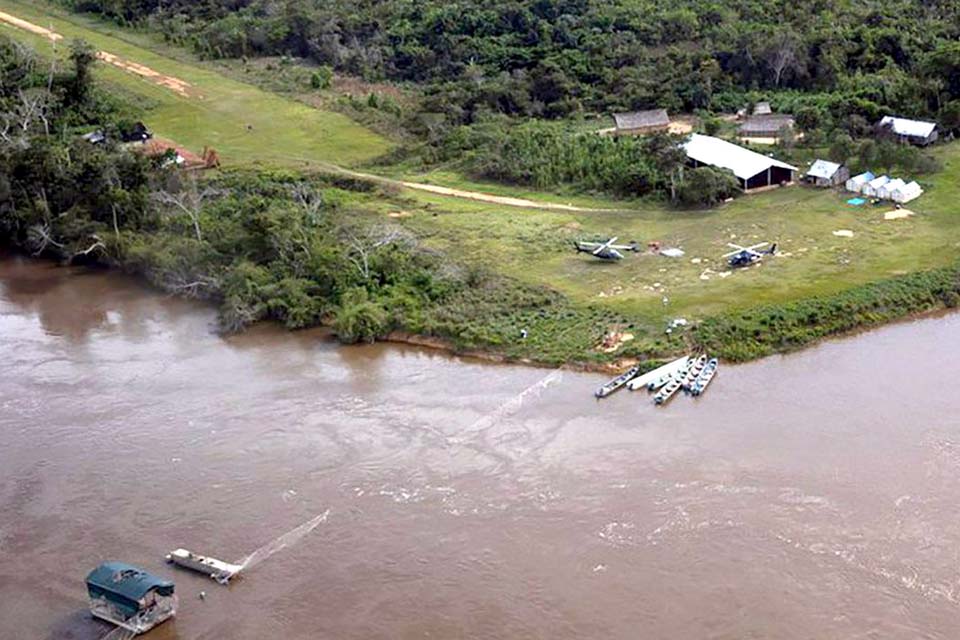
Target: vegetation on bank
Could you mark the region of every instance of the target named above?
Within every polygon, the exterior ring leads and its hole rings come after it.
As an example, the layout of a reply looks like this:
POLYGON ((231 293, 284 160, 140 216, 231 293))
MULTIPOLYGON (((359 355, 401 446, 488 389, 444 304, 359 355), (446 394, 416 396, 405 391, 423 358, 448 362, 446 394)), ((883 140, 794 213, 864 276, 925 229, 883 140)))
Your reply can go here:
MULTIPOLYGON (((855 215, 837 213, 837 198, 830 193, 786 190, 715 212, 667 213, 659 209, 579 216, 532 211, 517 215, 474 204, 406 198, 388 188, 356 180, 292 171, 230 171, 199 181, 117 146, 93 147, 77 136, 95 126, 113 127, 136 116, 138 107, 108 96, 89 79, 90 49, 78 46, 70 67, 57 67, 14 44, 5 41, 0 61, 9 72, 0 87, 0 111, 7 126, 0 150, 0 239, 33 254, 122 267, 173 293, 209 299, 218 305, 224 329, 235 330, 267 318, 295 328, 329 322, 346 342, 379 338, 394 330, 443 338, 459 349, 487 351, 547 363, 599 363, 621 358, 652 358, 703 344, 733 360, 795 347, 821 336, 953 301, 940 277, 920 278, 901 300, 886 285, 849 290, 850 284, 896 271, 913 251, 929 249, 911 263, 918 267, 935 266, 930 249, 948 247, 955 235, 941 206, 952 201, 951 172, 929 184, 931 217, 910 224, 912 238, 901 240, 890 229, 852 221, 855 215), (606 266, 572 258, 568 241, 575 236, 623 230, 640 238, 676 238, 693 258, 717 253, 732 231, 816 238, 840 224, 853 228, 871 244, 866 266, 852 270, 846 250, 807 262, 786 260, 708 286, 699 284, 700 263, 649 264, 653 256, 636 257, 612 279, 606 266), (666 318, 688 314, 698 328, 685 333, 663 334, 666 318), (634 334, 634 339, 607 353, 596 348, 609 333, 634 334), (660 304, 661 292, 643 293, 655 278, 669 287, 670 306, 660 304), (829 291, 811 288, 832 281, 829 291)), ((659 188, 670 188, 666 171, 659 188)))

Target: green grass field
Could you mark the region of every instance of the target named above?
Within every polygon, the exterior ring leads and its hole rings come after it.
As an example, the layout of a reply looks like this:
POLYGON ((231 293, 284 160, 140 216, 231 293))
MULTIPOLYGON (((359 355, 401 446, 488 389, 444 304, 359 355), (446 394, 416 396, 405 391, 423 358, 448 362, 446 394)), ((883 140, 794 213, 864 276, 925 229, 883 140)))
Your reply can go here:
MULTIPOLYGON (((72 16, 35 3, 16 0, 0 0, 0 10, 61 34, 67 39, 84 38, 98 49, 147 66, 160 73, 178 78, 193 85, 197 97, 186 98, 130 73, 103 63, 98 65, 97 74, 103 81, 123 88, 125 93, 142 97, 151 107, 144 118, 158 135, 171 139, 198 153, 205 146, 216 148, 225 163, 235 166, 265 165, 304 168, 326 164, 355 165, 385 153, 391 147, 387 140, 340 114, 318 110, 228 78, 181 58, 176 59, 112 35, 109 25, 72 16)), ((26 43, 48 55, 53 45, 45 38, 0 22, 0 31, 26 43)), ((62 43, 58 48, 62 54, 66 48, 62 43)))
MULTIPOLYGON (((408 219, 439 247, 528 282, 548 284, 577 303, 614 309, 639 322, 650 331, 658 334, 669 320, 678 317, 698 319, 731 310, 838 292, 850 287, 914 271, 954 264, 960 251, 960 143, 937 148, 945 164, 944 171, 921 181, 928 193, 908 206, 917 214, 909 219, 886 221, 883 216, 892 206, 847 206, 849 194, 797 186, 744 197, 713 211, 682 212, 653 205, 630 204, 641 209, 602 213, 569 213, 505 210, 473 203, 447 207, 438 215, 415 215, 408 219), (628 254, 622 263, 605 263, 572 251, 574 239, 617 236, 623 241, 660 242, 663 247, 680 247, 687 253, 683 258, 628 254), (728 251, 727 242, 749 245, 766 241, 778 243, 778 255, 758 266, 730 271, 721 256, 728 251), (840 229, 854 232, 852 239, 832 235, 840 229)), ((452 176, 436 181, 464 187, 452 176)))

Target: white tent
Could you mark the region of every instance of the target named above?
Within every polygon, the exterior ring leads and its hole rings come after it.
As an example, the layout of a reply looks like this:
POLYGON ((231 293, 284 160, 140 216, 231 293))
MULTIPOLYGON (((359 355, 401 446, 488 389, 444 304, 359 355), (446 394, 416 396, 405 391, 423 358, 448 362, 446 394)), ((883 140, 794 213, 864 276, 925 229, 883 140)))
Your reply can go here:
POLYGON ((913 181, 904 185, 891 193, 890 198, 895 202, 902 204, 909 202, 919 197, 923 192, 923 190, 917 182, 913 181))
POLYGON ((861 193, 864 195, 872 197, 878 197, 878 190, 884 185, 890 181, 889 177, 885 175, 878 177, 862 186, 861 193))
POLYGON ((906 185, 904 180, 898 178, 891 180, 882 186, 877 191, 877 197, 887 200, 892 198, 892 193, 906 185))
POLYGON ((868 171, 848 179, 845 184, 845 188, 849 191, 853 192, 860 193, 865 185, 876 177, 873 173, 868 171))

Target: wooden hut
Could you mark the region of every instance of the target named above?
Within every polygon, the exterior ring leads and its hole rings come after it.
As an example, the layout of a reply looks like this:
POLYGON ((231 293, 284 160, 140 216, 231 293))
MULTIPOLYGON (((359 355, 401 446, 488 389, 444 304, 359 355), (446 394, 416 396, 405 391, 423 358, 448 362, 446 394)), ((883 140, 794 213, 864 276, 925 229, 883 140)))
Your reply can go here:
POLYGON ((803 179, 804 183, 820 187, 832 187, 843 185, 850 177, 850 170, 844 165, 824 160, 818 159, 810 166, 803 179))
POLYGON ((739 126, 738 135, 741 139, 746 139, 753 142, 775 144, 780 138, 785 129, 793 130, 795 124, 794 116, 786 114, 770 114, 768 115, 755 115, 748 118, 739 126))
POLYGON ((670 120, 665 108, 627 113, 618 113, 613 115, 616 124, 615 135, 640 135, 669 130, 670 120))

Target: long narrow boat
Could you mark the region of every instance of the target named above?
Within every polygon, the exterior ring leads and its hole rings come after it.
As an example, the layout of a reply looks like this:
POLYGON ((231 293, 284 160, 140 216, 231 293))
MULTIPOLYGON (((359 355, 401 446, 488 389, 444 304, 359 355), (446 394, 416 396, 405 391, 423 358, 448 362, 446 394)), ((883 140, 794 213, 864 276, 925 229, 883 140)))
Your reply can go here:
POLYGON ((698 396, 702 394, 715 376, 718 368, 718 360, 713 357, 707 364, 698 376, 691 388, 691 394, 694 396, 698 396))
POLYGON ((166 555, 166 560, 179 566, 203 573, 221 584, 225 585, 244 568, 240 565, 232 564, 210 557, 200 555, 181 548, 179 548, 166 555))
POLYGON ((685 391, 689 392, 693 384, 699 375, 706 366, 708 362, 707 356, 705 354, 698 357, 690 366, 685 377, 682 381, 681 386, 685 391))
POLYGON ((681 388, 687 373, 692 365, 692 363, 689 363, 673 374, 663 387, 657 393, 654 397, 654 403, 658 405, 664 404, 673 397, 674 394, 681 388))
POLYGON ((640 371, 640 365, 635 365, 619 376, 598 388, 595 392, 595 396, 599 399, 608 396, 621 388, 638 375, 640 371))
POLYGON ((627 387, 632 391, 645 387, 650 383, 678 370, 684 366, 689 362, 689 356, 684 356, 637 377, 631 380, 627 383, 627 387))

